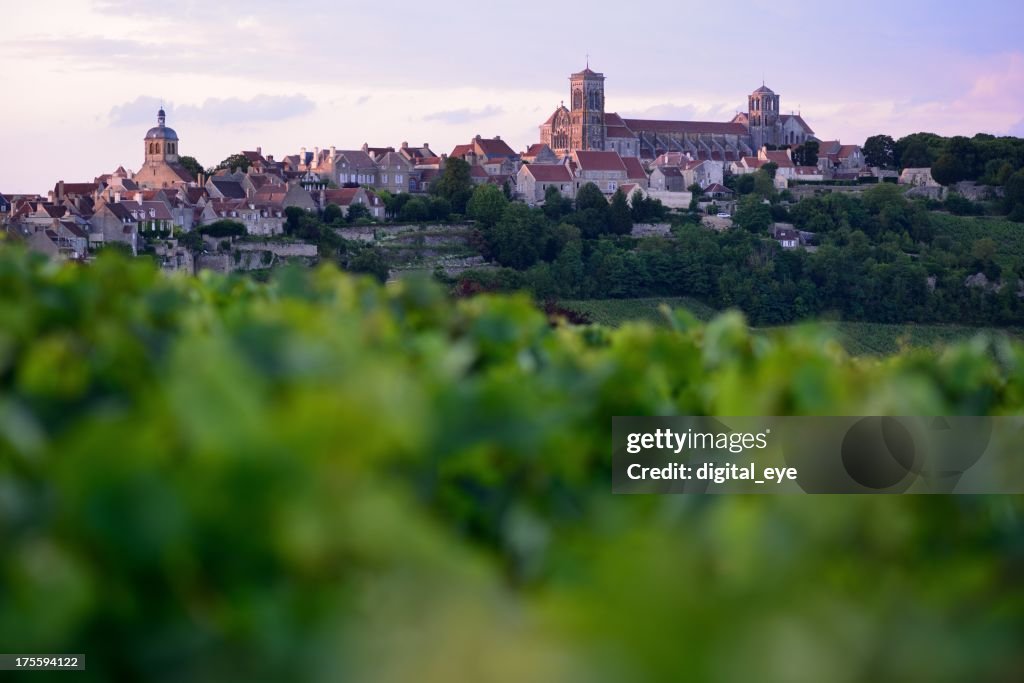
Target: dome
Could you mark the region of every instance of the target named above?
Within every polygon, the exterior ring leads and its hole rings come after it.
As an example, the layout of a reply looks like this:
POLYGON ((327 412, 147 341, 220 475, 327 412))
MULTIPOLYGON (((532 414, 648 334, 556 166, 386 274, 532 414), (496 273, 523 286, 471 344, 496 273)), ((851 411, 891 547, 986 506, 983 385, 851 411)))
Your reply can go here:
POLYGON ((179 139, 175 131, 171 128, 164 126, 150 128, 145 137, 146 140, 163 140, 176 141, 179 139))
POLYGON ((174 130, 165 126, 166 115, 162 105, 157 114, 157 126, 150 129, 145 136, 145 140, 161 140, 178 141, 178 136, 174 130))

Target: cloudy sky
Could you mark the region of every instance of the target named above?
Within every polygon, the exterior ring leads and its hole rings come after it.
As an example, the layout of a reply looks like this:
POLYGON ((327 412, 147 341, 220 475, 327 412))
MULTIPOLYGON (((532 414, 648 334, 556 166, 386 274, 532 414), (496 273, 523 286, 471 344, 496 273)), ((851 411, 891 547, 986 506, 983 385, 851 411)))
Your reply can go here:
POLYGON ((142 138, 162 100, 181 139, 181 150, 209 167, 235 151, 257 147, 278 156, 317 146, 346 148, 428 142, 439 154, 477 134, 500 135, 519 150, 538 139, 537 127, 566 96, 568 74, 581 68, 589 52, 591 67, 606 74, 607 110, 640 117, 728 120, 762 79, 781 95, 783 111, 800 110, 819 136, 858 143, 877 131, 898 135, 923 130, 944 134, 1024 134, 1024 4, 1016 0, 974 0, 970 3, 876 0, 832 4, 809 0, 734 0, 727 4, 649 0, 643 3, 555 3, 545 0, 493 3, 442 1, 357 3, 315 0, 298 3, 263 0, 51 0, 45 3, 0 0, 4 26, 0 42, 3 96, 0 106, 0 192, 46 191, 59 179, 81 183, 121 165, 133 170, 142 163, 142 138))

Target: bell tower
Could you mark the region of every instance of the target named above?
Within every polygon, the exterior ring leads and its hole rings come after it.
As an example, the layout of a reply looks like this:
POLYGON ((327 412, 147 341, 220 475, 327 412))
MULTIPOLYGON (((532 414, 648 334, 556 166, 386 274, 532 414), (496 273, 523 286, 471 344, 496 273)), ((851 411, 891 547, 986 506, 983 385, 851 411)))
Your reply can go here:
POLYGON ((604 116, 605 101, 604 86, 605 78, 603 74, 592 71, 588 66, 583 70, 570 76, 570 117, 571 121, 570 150, 605 150, 606 130, 604 116))
POLYGON ((748 97, 748 121, 749 131, 756 149, 766 144, 776 144, 776 128, 779 118, 780 97, 763 84, 748 97))

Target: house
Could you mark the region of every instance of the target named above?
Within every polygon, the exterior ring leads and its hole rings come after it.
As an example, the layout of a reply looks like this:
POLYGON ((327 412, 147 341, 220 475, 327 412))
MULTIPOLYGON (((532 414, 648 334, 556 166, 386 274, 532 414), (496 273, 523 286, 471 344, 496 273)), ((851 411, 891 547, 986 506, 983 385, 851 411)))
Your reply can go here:
MULTIPOLYGON (((330 165, 333 172, 328 176, 339 185, 361 185, 376 186, 378 182, 378 167, 370 155, 362 150, 345 150, 336 152, 332 146, 330 151, 333 159, 330 165)), ((321 176, 325 175, 321 170, 321 176)))
POLYGON ((548 187, 555 187, 563 196, 571 199, 575 196, 574 189, 574 176, 567 166, 558 164, 524 164, 518 172, 516 186, 517 192, 527 203, 532 205, 543 202, 548 187))
POLYGON ((795 165, 792 159, 791 149, 777 150, 769 150, 765 147, 761 147, 758 151, 758 159, 766 163, 774 163, 777 167, 775 177, 788 179, 793 177, 795 165))
POLYGON ((560 164, 561 160, 548 145, 541 143, 535 143, 528 148, 525 152, 520 155, 522 162, 532 164, 560 164))
POLYGON ((0 194, 0 222, 6 219, 11 215, 12 204, 10 200, 2 194, 0 194))
POLYGON ((512 163, 512 173, 520 161, 519 155, 514 152, 498 135, 491 139, 483 138, 478 133, 470 143, 463 145, 457 145, 448 157, 463 159, 473 166, 497 160, 506 160, 512 163))
POLYGON ((604 193, 608 195, 614 194, 618 187, 629 182, 627 167, 617 152, 611 151, 592 151, 576 150, 571 153, 572 162, 575 166, 575 191, 589 182, 594 183, 604 193))
POLYGON ((415 167, 421 164, 424 160, 433 159, 440 159, 429 147, 429 143, 424 142, 420 147, 411 147, 408 142, 403 141, 400 146, 398 153, 415 167))
POLYGON ((414 176, 414 166, 410 160, 392 150, 384 152, 376 161, 378 170, 377 182, 373 185, 379 190, 385 190, 393 194, 412 191, 418 186, 414 176))
POLYGON ((118 242, 125 244, 136 254, 138 250, 138 222, 135 216, 124 203, 116 202, 110 202, 100 201, 90 222, 91 229, 89 237, 90 243, 94 246, 107 243, 118 242))
POLYGON ((824 175, 820 167, 816 166, 795 166, 793 170, 793 180, 809 182, 820 182, 824 180, 824 175))
POLYGON ((683 174, 678 166, 661 166, 655 165, 650 176, 650 188, 658 191, 681 192, 686 190, 687 186, 684 180, 683 174))
POLYGON ((129 210, 136 219, 139 234, 144 235, 152 233, 165 233, 170 234, 173 230, 173 218, 167 204, 161 201, 139 201, 135 202, 123 202, 124 207, 129 210))
POLYGON ((818 166, 828 178, 834 173, 858 173, 865 168, 865 162, 861 148, 857 145, 843 145, 837 140, 819 141, 818 166))
POLYGON ((729 200, 733 199, 735 194, 732 190, 720 183, 712 183, 702 189, 705 197, 715 200, 729 200))
POLYGON ((385 211, 383 202, 376 193, 361 187, 324 190, 324 205, 334 204, 344 210, 347 217, 350 207, 356 205, 362 205, 366 207, 371 217, 378 220, 383 220, 385 211))
POLYGON ((626 168, 628 182, 633 183, 644 188, 649 187, 649 177, 642 164, 639 158, 632 156, 624 156, 620 155, 626 168))
POLYGON ((290 207, 297 207, 307 211, 313 211, 317 209, 317 205, 311 194, 298 183, 293 182, 287 185, 266 185, 253 195, 251 199, 256 204, 283 210, 290 207))
POLYGON ((899 177, 898 183, 902 185, 909 185, 912 187, 940 187, 940 185, 932 176, 930 168, 904 168, 899 177))
POLYGON ((239 178, 239 180, 217 176, 211 176, 207 181, 205 187, 210 198, 215 199, 239 200, 247 197, 246 189, 239 178))
POLYGON ((792 225, 779 223, 774 226, 772 232, 773 237, 784 249, 790 249, 799 246, 800 242, 800 237, 799 233, 792 225))

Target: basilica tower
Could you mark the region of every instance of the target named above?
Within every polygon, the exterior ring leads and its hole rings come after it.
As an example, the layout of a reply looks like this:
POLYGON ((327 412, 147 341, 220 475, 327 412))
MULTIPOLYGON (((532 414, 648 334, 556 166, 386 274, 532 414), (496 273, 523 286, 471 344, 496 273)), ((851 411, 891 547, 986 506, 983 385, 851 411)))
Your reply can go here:
POLYGON ((144 138, 144 163, 133 179, 145 188, 164 188, 180 186, 193 182, 192 175, 179 164, 178 136, 175 130, 166 126, 166 115, 162 106, 157 115, 157 126, 149 129, 144 138))
POLYGON ((756 149, 766 144, 776 144, 776 130, 779 119, 780 97, 763 84, 748 97, 748 121, 749 131, 756 149))
POLYGON ((604 150, 606 134, 604 111, 605 106, 604 85, 605 75, 590 70, 588 65, 583 71, 570 75, 570 118, 571 122, 570 137, 570 150, 604 150))

